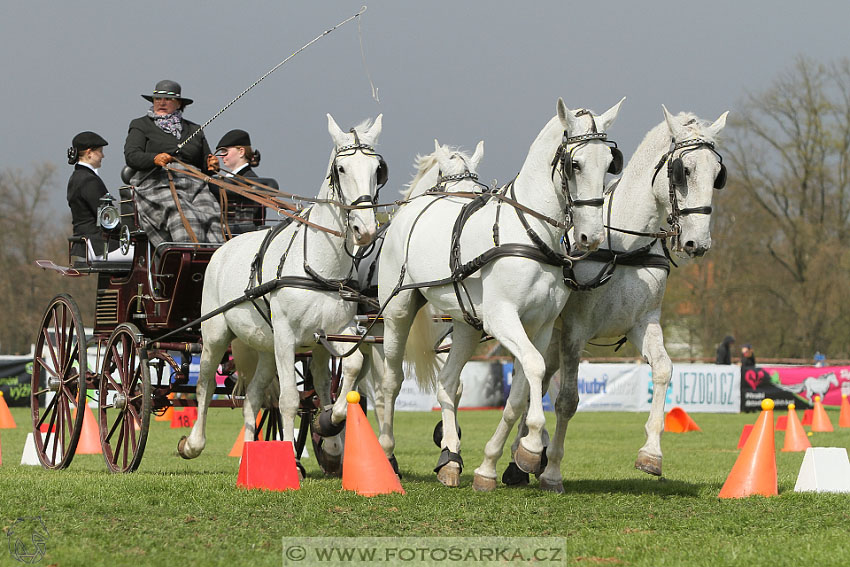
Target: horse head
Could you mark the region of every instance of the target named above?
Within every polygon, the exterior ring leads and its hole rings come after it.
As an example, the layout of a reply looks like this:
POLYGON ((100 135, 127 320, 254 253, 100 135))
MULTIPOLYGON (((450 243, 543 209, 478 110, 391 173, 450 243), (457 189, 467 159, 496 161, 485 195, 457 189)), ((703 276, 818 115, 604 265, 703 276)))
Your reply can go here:
POLYGON ((690 257, 703 256, 711 247, 710 220, 714 190, 724 188, 726 181, 726 169, 719 154, 715 149, 715 143, 718 133, 724 128, 728 111, 723 113, 716 121, 710 124, 702 121, 692 114, 682 113, 673 117, 662 104, 664 116, 672 137, 673 145, 667 156, 666 167, 668 181, 667 186, 668 195, 656 195, 657 201, 667 203, 668 222, 680 233, 674 239, 673 249, 690 257))
MULTIPOLYGON (((387 180, 387 167, 382 157, 374 151, 374 146, 382 130, 382 115, 378 115, 374 122, 367 121, 344 133, 328 113, 328 130, 335 145, 332 160, 328 171, 330 198, 336 198, 346 206, 371 205, 377 202, 377 192, 387 180)), ((347 226, 355 243, 360 246, 368 245, 375 238, 377 228, 375 208, 352 208, 348 212, 347 226)))
POLYGON ((552 164, 560 170, 561 186, 567 200, 574 230, 576 248, 580 250, 594 250, 602 243, 604 235, 602 209, 606 173, 619 174, 622 168, 622 153, 607 140, 606 131, 614 122, 624 98, 601 115, 595 115, 586 109, 569 110, 561 97, 557 103, 557 114, 564 132, 562 144, 556 159, 561 162, 552 164))
POLYGON ((454 177, 460 177, 470 173, 470 176, 477 176, 477 168, 483 156, 484 148, 484 144, 483 140, 478 143, 474 154, 470 156, 456 148, 453 148, 447 145, 442 145, 435 139, 435 150, 433 154, 437 161, 441 178, 454 177))

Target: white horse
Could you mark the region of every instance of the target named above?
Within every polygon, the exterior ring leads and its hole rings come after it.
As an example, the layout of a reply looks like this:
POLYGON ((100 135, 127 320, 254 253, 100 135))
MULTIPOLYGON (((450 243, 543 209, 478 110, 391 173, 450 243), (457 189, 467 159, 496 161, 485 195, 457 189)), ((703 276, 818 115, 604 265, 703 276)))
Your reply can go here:
MULTIPOLYGON (((557 116, 550 120, 534 141, 518 177, 499 194, 518 203, 516 207, 498 196, 477 200, 446 195, 422 196, 399 210, 386 234, 379 269, 379 298, 384 310, 386 371, 383 383, 385 406, 379 441, 388 457, 394 456, 393 403, 401 387, 403 358, 409 335, 413 341, 422 336, 417 326, 411 331, 414 318, 427 301, 435 312, 450 315, 453 321, 452 348, 438 378, 444 391, 437 394, 443 411, 443 450, 437 467, 438 477, 445 485, 457 486, 461 467, 459 439, 454 418, 460 371, 478 343, 483 330, 501 342, 526 370, 532 393, 528 422, 530 432, 516 453, 532 470, 538 466, 543 449, 540 436, 544 421, 541 399, 545 364, 540 351, 549 344, 553 323, 568 297, 560 262, 555 256, 564 236, 565 211, 569 209, 575 226, 577 246, 584 251, 596 248, 602 240, 601 198, 606 174, 616 155, 606 143, 604 132, 615 120, 621 101, 599 117, 586 110, 568 111, 562 99, 557 100, 557 116), (490 250, 500 255, 476 265, 482 254, 490 250), (477 210, 465 208, 473 201, 481 205, 477 210)), ((445 153, 438 155, 442 176, 455 179, 453 190, 473 192, 477 181, 464 175, 468 164, 445 153)), ((433 343, 413 355, 434 358, 433 343)))
MULTIPOLYGON (((379 178, 386 172, 384 161, 372 149, 383 127, 381 114, 371 125, 368 121, 345 133, 328 114, 328 130, 335 145, 330 157, 326 176, 318 195, 319 202, 301 212, 301 216, 315 226, 293 221, 269 242, 264 242, 269 231, 259 231, 242 234, 227 242, 212 257, 206 271, 202 299, 202 313, 209 313, 243 296, 246 287, 278 281, 282 286, 271 284, 267 293, 253 301, 243 301, 202 323, 203 346, 197 390, 199 416, 189 436, 180 442, 177 449, 184 458, 198 457, 205 445, 206 412, 214 389, 215 369, 230 343, 238 338, 244 348, 255 351, 258 366, 247 389, 243 410, 246 442, 254 439, 257 413, 272 378, 277 374, 280 386, 279 405, 282 418, 283 440, 294 441, 294 423, 300 400, 296 381, 295 352, 312 351, 311 369, 322 403, 328 403, 329 354, 316 343, 314 335, 319 330, 336 334, 351 321, 357 305, 342 298, 336 285, 352 277, 353 267, 348 249, 371 242, 377 230, 374 208, 345 209, 338 204, 349 206, 373 202, 379 178), (261 260, 255 260, 261 247, 267 248, 261 260), (334 234, 316 227, 332 230, 334 234)), ((325 449, 333 453, 326 442, 325 449)))
MULTIPOLYGON (((653 395, 649 417, 645 427, 647 441, 638 453, 635 467, 653 475, 661 475, 662 456, 660 440, 663 429, 665 396, 672 373, 672 364, 664 346, 660 315, 669 269, 658 230, 667 221, 679 227, 679 234, 674 239, 674 251, 691 257, 704 255, 711 246, 710 219, 713 192, 725 185, 726 171, 714 148, 718 133, 724 128, 728 111, 712 123, 704 122, 692 114, 682 113, 673 117, 662 105, 665 120, 648 133, 628 163, 618 184, 606 197, 605 215, 611 214, 605 250, 575 264, 574 270, 577 282, 595 285, 611 266, 609 250, 619 255, 616 267, 607 282, 592 289, 571 293, 562 314, 560 330, 556 329, 546 356, 548 377, 558 369, 558 351, 561 357, 561 386, 555 403, 557 426, 551 443, 547 448, 548 464, 540 476, 541 489, 563 492, 563 482, 560 469, 567 426, 578 405, 577 377, 581 351, 590 339, 625 336, 638 347, 652 369, 653 395)), ((511 396, 524 397, 528 395, 524 380, 519 376, 513 380, 511 396)), ((487 479, 495 470, 495 460, 487 463, 487 479)), ((521 483, 515 470, 505 474, 521 483)))
MULTIPOLYGON (((340 389, 342 393, 354 390, 365 380, 366 388, 372 397, 376 418, 379 423, 383 417, 383 393, 381 387, 384 375, 385 362, 382 344, 363 342, 359 348, 345 357, 342 362, 343 381, 340 389)), ((449 155, 449 160, 460 160, 471 174, 475 174, 483 155, 484 141, 479 142, 473 155, 469 155, 457 148, 441 144, 435 139, 435 150, 430 154, 417 156, 414 165, 416 173, 402 194, 403 200, 408 201, 416 198, 437 185, 440 180, 440 170, 438 155, 449 155)), ((377 278, 380 252, 383 244, 384 233, 380 233, 369 247, 355 251, 355 262, 357 266, 358 282, 361 290, 377 289, 378 282, 377 278)), ((347 410, 346 396, 340 395, 331 412, 323 411, 319 416, 316 429, 323 436, 337 435, 344 426, 347 410)), ((372 336, 383 335, 383 323, 377 322, 368 329, 372 336)), ((353 335, 359 334, 361 325, 353 324, 344 333, 353 335)), ((455 184, 449 182, 445 189, 451 192, 455 184)))
POLYGON ((829 372, 815 377, 811 376, 796 384, 790 385, 774 384, 779 388, 788 392, 800 394, 805 390, 805 397, 812 401, 815 394, 823 398, 832 386, 838 387, 839 383, 835 372, 829 372))

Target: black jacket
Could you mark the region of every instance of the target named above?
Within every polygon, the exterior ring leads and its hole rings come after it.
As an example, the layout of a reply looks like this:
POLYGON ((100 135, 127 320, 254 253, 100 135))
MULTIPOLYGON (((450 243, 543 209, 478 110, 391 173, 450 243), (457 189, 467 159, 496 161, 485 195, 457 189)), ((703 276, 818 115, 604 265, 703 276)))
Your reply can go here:
POLYGON ((155 124, 153 119, 147 116, 131 120, 124 148, 125 161, 127 165, 136 170, 142 171, 151 169, 155 166, 153 161, 155 156, 160 153, 167 153, 207 173, 212 173, 207 170, 206 158, 211 152, 203 131, 198 134, 187 144, 178 151, 176 147, 200 127, 196 124, 184 119, 182 121, 182 132, 179 141, 175 136, 164 131, 155 124))
MULTIPOLYGON (((104 241, 101 228, 97 225, 97 214, 100 203, 100 198, 108 193, 106 186, 99 176, 90 168, 77 163, 67 185, 67 201, 72 213, 73 235, 88 237, 96 254, 102 254, 104 241)), ((86 251, 83 243, 74 243, 71 249, 71 255, 86 257, 86 251)), ((112 250, 118 247, 118 242, 114 241, 111 245, 112 250)))

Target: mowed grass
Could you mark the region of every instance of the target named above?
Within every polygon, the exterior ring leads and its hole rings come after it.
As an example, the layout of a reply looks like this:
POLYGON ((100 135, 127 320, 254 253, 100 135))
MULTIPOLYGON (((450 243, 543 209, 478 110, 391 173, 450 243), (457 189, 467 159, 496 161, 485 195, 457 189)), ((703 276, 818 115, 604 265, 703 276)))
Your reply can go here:
MULTIPOLYGON (((482 459, 483 446, 500 418, 497 411, 461 412, 465 466, 460 489, 443 488, 431 472, 439 452, 430 439, 438 413, 397 413, 397 452, 407 494, 366 498, 342 491, 339 478, 322 478, 313 458, 304 460, 309 476, 298 491, 276 492, 236 489, 237 459, 226 457, 241 427, 241 410, 211 409, 206 452, 191 462, 176 456, 176 442, 187 430, 171 429, 168 423, 153 422, 143 463, 135 474, 109 475, 101 456, 77 455, 69 469, 55 472, 18 465, 29 424, 28 408, 14 408, 18 429, 0 431, 3 463, 0 467, 0 522, 6 527, 22 516, 41 516, 50 533, 44 565, 175 565, 281 565, 283 536, 556 536, 565 538, 569 565, 842 565, 850 561, 850 495, 800 494, 792 492, 804 454, 780 452, 784 433, 776 433, 779 497, 721 500, 716 497, 739 452, 735 449, 743 425, 755 422, 756 414, 726 415, 694 414, 703 432, 664 435, 664 480, 634 470, 633 461, 644 440, 645 413, 579 413, 570 424, 563 467, 566 494, 541 493, 534 480, 528 488, 499 487, 494 493, 478 494, 471 489, 473 471, 482 459)), ((817 433, 810 437, 814 446, 850 447, 850 429, 837 429, 832 433, 817 433)), ((0 565, 16 565, 3 544, 0 554, 0 565)), ((505 454, 499 464, 500 475, 509 460, 505 454)), ((837 426, 838 412, 828 412, 837 426)), ((548 426, 554 430, 554 416, 550 414, 548 426)))

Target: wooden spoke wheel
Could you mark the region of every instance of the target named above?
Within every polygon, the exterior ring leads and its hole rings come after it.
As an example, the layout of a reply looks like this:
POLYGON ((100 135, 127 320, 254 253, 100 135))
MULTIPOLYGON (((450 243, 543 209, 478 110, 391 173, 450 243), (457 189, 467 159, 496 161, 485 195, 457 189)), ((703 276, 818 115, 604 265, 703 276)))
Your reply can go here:
POLYGON ((147 354, 142 345, 142 335, 136 326, 130 323, 123 323, 117 327, 109 337, 99 378, 99 426, 102 449, 107 466, 111 472, 122 473, 135 471, 138 467, 144 452, 150 421, 152 398, 152 389, 147 354))
POLYGON ((53 298, 44 314, 35 346, 31 386, 31 410, 36 450, 42 466, 48 469, 63 469, 69 466, 73 458, 80 437, 85 411, 77 411, 74 419, 71 410, 85 407, 87 370, 86 339, 81 317, 77 305, 68 294, 60 294, 53 298))

